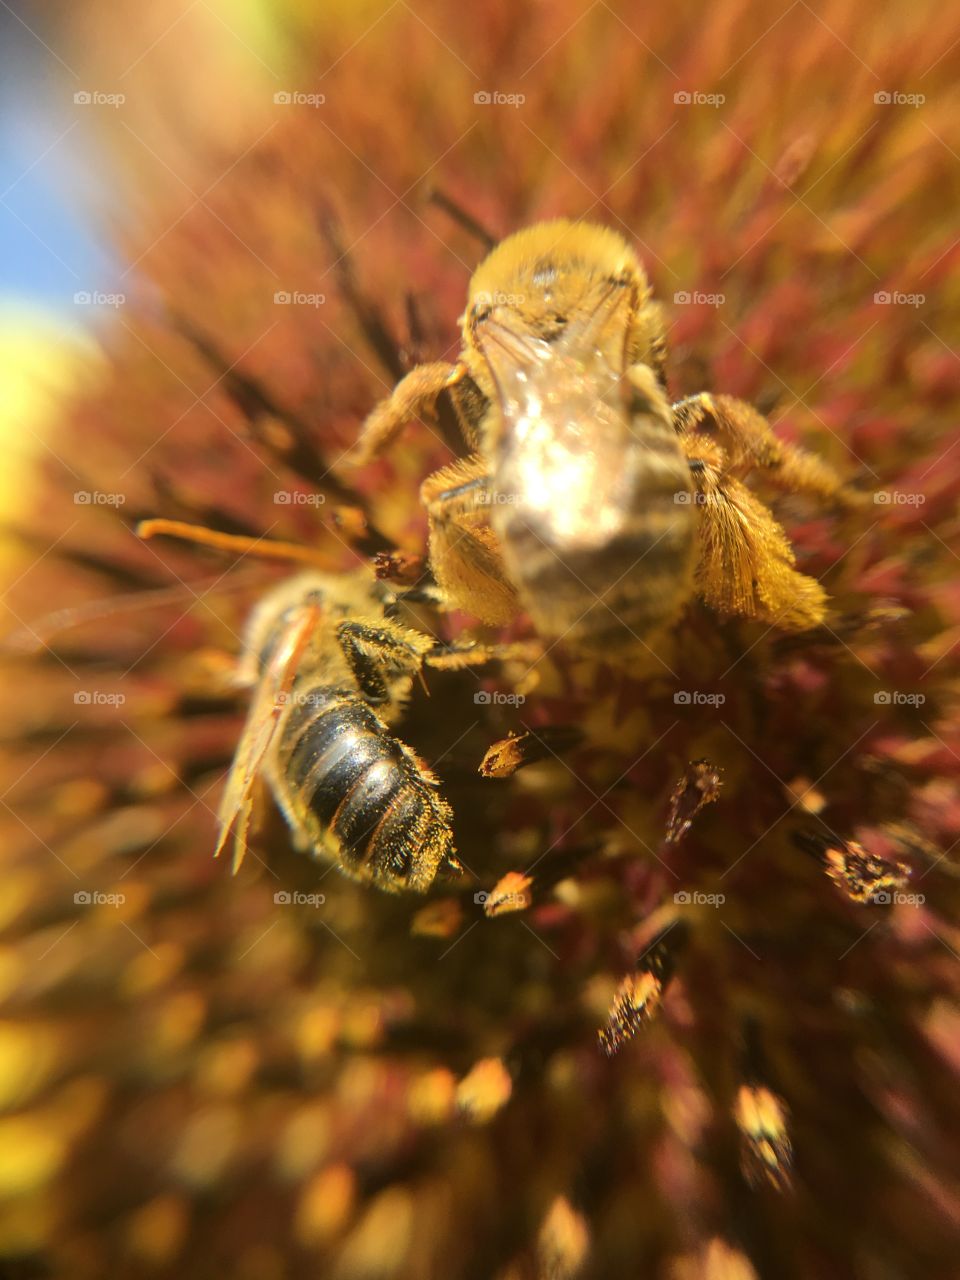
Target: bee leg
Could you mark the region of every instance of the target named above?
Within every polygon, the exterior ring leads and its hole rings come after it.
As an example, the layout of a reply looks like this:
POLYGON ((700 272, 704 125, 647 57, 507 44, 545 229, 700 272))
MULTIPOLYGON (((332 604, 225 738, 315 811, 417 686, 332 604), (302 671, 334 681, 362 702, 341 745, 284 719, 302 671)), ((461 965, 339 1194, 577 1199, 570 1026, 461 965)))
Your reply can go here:
POLYGON ((543 655, 543 644, 537 641, 520 641, 489 644, 482 642, 469 642, 438 646, 424 654, 423 663, 438 670, 458 670, 495 661, 525 661, 535 664, 543 655))
POLYGON ((366 418, 358 440, 347 458, 351 465, 360 466, 374 459, 391 445, 407 423, 417 417, 435 421, 438 398, 442 392, 460 380, 466 373, 464 366, 441 362, 419 365, 409 372, 394 388, 391 394, 379 403, 366 418))
POLYGON ((428 513, 430 560, 436 580, 451 607, 461 609, 490 624, 504 625, 515 617, 520 608, 517 594, 506 573, 498 540, 485 519, 489 492, 485 461, 475 454, 429 475, 421 487, 421 499, 428 513))
POLYGON ((674 424, 681 437, 693 432, 714 434, 727 453, 730 467, 742 470, 758 468, 779 486, 790 491, 804 492, 848 503, 857 499, 833 468, 811 453, 782 441, 774 434, 767 420, 746 402, 730 396, 701 393, 680 401, 673 406, 674 424))
POLYGON ((450 607, 436 583, 431 581, 425 581, 414 586, 399 590, 394 594, 397 602, 410 605, 424 604, 441 611, 450 607))
POLYGON ((431 647, 432 639, 388 621, 368 621, 352 619, 340 622, 337 628, 337 638, 363 697, 372 706, 385 704, 390 698, 389 679, 391 675, 414 674, 421 668, 425 651, 431 647))
POLYGON ((787 535, 765 504, 740 480, 731 474, 726 452, 710 438, 693 434, 681 437, 681 447, 689 460, 698 514, 698 552, 695 572, 696 590, 718 612, 745 616, 790 630, 805 630, 821 624, 826 616, 827 596, 819 582, 795 569, 795 556, 787 535))

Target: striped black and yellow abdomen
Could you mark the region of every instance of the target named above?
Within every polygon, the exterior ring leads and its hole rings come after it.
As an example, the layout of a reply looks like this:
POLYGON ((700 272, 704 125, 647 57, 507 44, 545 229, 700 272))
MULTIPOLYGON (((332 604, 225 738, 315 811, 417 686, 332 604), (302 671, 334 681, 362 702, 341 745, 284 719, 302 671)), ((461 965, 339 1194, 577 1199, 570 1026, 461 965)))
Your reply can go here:
POLYGON ((277 799, 300 842, 317 855, 336 863, 349 875, 389 891, 426 891, 442 864, 453 857, 450 807, 437 791, 437 781, 411 749, 395 737, 366 702, 353 690, 318 687, 302 682, 295 688, 268 774, 277 799))

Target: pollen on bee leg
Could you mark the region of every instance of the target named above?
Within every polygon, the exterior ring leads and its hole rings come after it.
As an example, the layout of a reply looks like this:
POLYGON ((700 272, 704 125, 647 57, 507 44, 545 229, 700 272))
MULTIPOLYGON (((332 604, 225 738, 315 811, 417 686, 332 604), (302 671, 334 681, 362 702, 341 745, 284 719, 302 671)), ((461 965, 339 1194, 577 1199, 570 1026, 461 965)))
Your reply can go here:
POLYGON ((374 556, 374 568, 377 579, 394 583, 403 586, 411 586, 419 582, 424 576, 427 570, 426 561, 423 555, 403 551, 399 550, 379 552, 374 556))

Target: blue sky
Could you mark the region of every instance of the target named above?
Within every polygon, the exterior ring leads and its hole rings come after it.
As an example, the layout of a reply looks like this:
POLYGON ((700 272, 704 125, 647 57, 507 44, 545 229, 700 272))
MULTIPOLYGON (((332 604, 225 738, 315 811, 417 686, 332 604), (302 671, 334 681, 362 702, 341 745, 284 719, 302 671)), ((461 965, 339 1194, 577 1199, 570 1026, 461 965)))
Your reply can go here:
MULTIPOLYGON (((76 291, 108 289, 116 271, 107 246, 94 224, 89 203, 89 170, 95 163, 91 139, 94 107, 84 120, 85 109, 74 106, 73 92, 79 86, 11 12, 0 5, 0 300, 6 309, 41 310, 73 323, 85 319, 74 306, 73 296, 76 291)), ((37 31, 35 16, 25 17, 37 31)))

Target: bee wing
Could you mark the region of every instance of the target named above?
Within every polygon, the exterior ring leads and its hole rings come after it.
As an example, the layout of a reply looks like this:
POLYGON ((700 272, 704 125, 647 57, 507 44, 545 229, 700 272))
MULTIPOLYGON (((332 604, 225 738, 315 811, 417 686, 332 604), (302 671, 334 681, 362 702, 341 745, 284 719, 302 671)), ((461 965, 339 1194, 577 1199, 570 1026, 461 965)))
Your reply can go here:
MULTIPOLYGON (((618 298, 611 294, 611 303, 570 320, 566 331, 551 344, 509 328, 499 320, 484 322, 482 351, 493 376, 500 405, 495 484, 511 501, 489 511, 495 531, 516 512, 525 527, 557 557, 594 556, 590 576, 603 567, 609 576, 591 583, 600 598, 627 574, 644 550, 646 533, 666 537, 668 546, 688 540, 691 513, 676 506, 675 493, 689 489, 688 467, 682 459, 665 403, 651 404, 650 411, 627 410, 631 387, 622 370, 622 356, 613 354, 617 329, 611 308, 618 298), (598 547, 618 543, 626 558, 598 555, 598 547)), ((516 580, 516 566, 510 558, 523 533, 502 539, 509 575, 516 580)))
POLYGON ((319 623, 319 608, 308 605, 294 615, 259 681, 230 771, 218 814, 219 828, 215 856, 219 856, 234 831, 233 873, 237 871, 245 856, 253 803, 253 789, 286 707, 288 695, 294 682, 306 644, 319 623))
POLYGON ((504 401, 517 397, 522 401, 528 397, 531 380, 544 379, 546 385, 535 392, 537 396, 560 376, 582 381, 586 373, 601 383, 608 379, 618 382, 625 366, 628 321, 627 304, 634 299, 630 291, 607 284, 584 300, 582 307, 564 320, 562 328, 549 341, 533 332, 515 316, 503 315, 501 309, 478 324, 476 338, 504 401))

